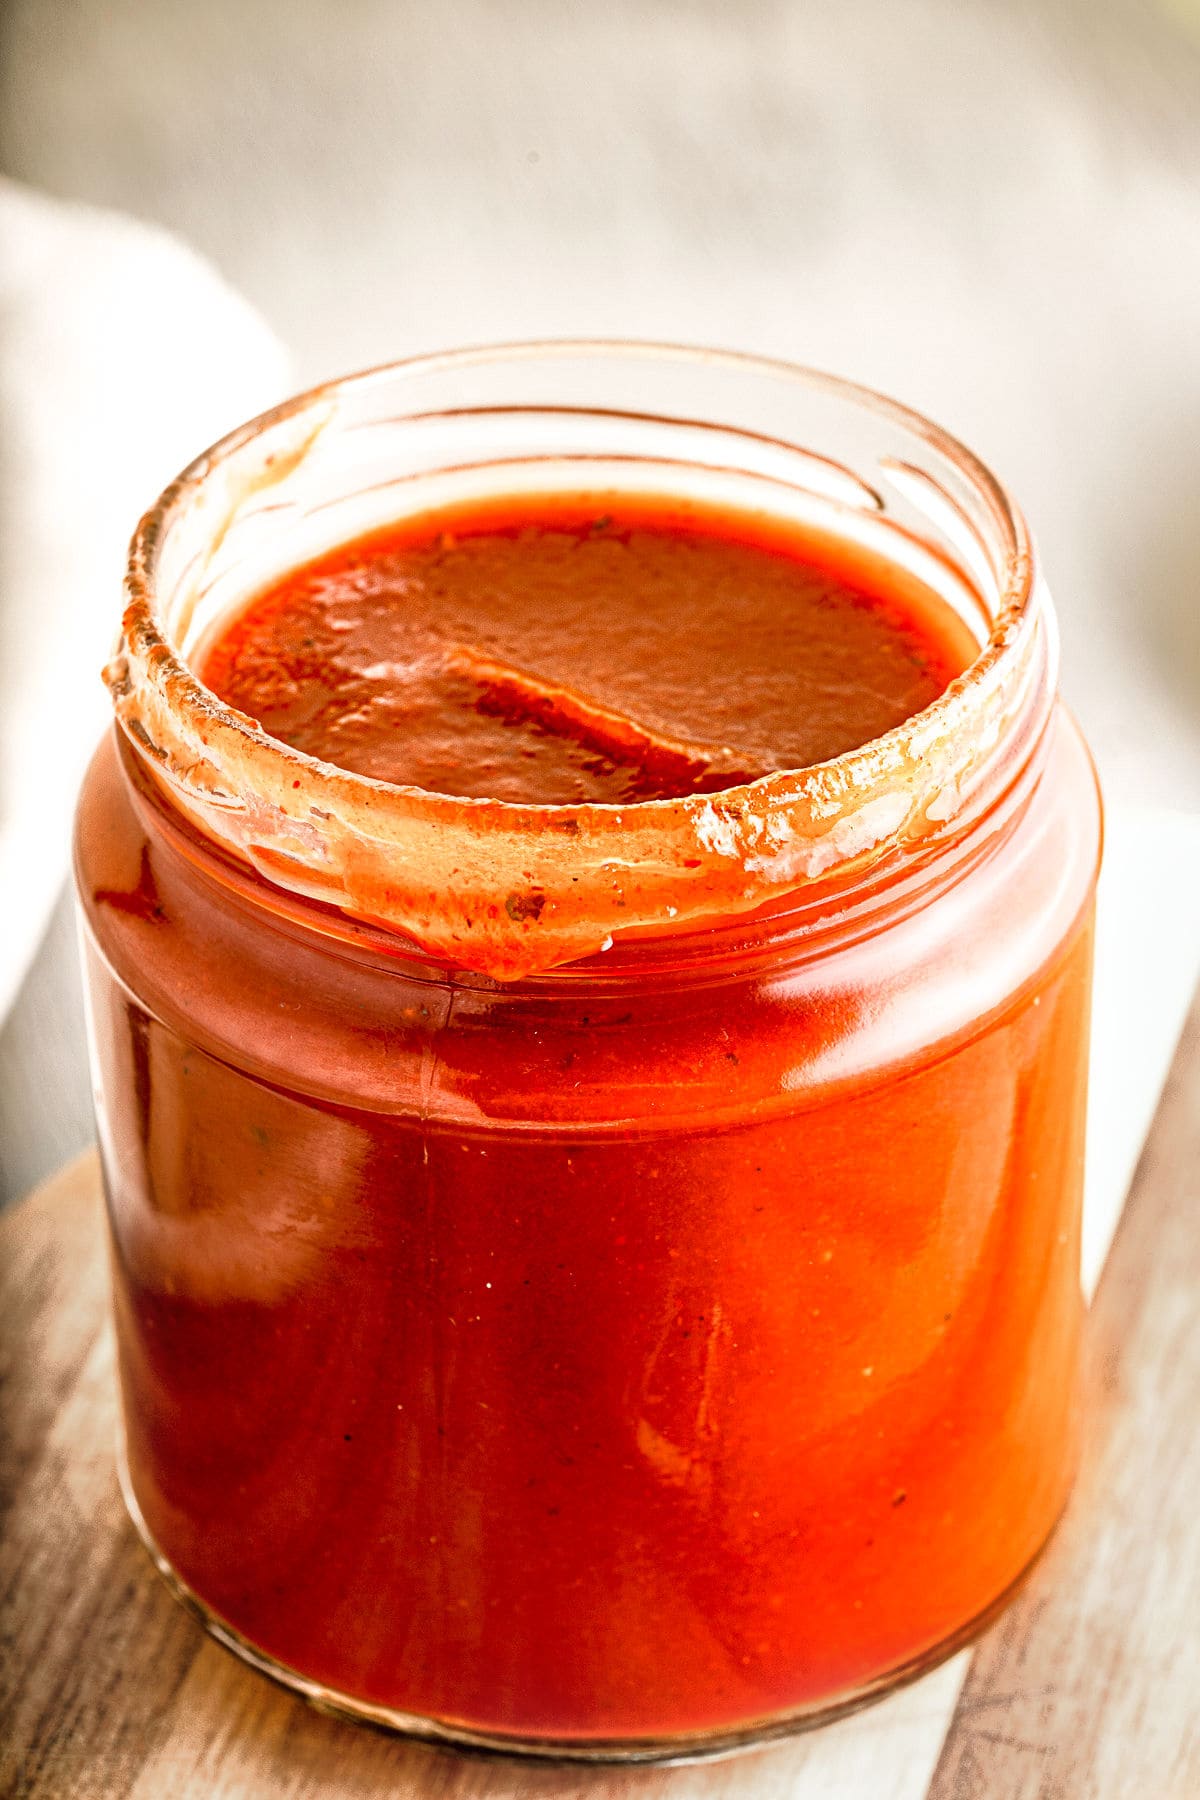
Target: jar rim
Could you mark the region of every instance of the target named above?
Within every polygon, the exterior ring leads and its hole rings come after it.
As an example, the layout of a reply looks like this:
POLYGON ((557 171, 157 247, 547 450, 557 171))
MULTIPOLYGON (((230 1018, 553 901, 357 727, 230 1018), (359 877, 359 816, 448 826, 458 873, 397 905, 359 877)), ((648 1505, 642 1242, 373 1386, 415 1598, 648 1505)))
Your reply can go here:
POLYGON ((1001 738, 1053 691, 1053 636, 1026 521, 1008 491, 973 452, 918 412, 857 383, 788 362, 725 350, 640 341, 559 339, 438 352, 386 364, 317 385, 237 427, 189 464, 142 518, 130 543, 120 644, 105 673, 119 721, 135 749, 195 823, 241 853, 266 880, 401 932, 430 954, 502 979, 518 978, 606 949, 617 934, 700 928, 861 866, 885 847, 916 840, 963 813, 1001 738), (188 509, 210 502, 215 542, 224 534, 242 496, 286 477, 303 461, 342 406, 363 393, 433 376, 464 377, 485 367, 610 357, 764 380, 827 396, 900 427, 952 467, 986 508, 1003 563, 988 634, 969 667, 918 714, 837 758, 713 793, 636 801, 536 804, 447 796, 351 773, 286 745, 213 694, 191 670, 172 626, 160 580, 164 547, 188 509))

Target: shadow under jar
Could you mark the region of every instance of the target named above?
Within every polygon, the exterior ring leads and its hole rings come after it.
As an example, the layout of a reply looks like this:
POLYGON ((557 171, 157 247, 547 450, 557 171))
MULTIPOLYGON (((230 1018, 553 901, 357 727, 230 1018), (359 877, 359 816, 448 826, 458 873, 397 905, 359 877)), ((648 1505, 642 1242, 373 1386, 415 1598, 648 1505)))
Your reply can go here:
POLYGON ((107 673, 119 721, 87 776, 76 849, 124 1412, 126 1500, 159 1566, 223 1641, 307 1695, 408 1731, 528 1752, 623 1758, 705 1754, 830 1718, 934 1664, 980 1625, 1038 1553, 1064 1503, 1076 1455, 1080 1205, 1098 798, 1089 756, 1057 697, 1054 618, 1020 514, 963 447, 895 404, 820 375, 732 356, 645 346, 551 345, 433 357, 324 387, 239 430, 190 468, 144 520, 133 543, 122 648, 107 673), (971 667, 917 717, 828 763, 716 792, 620 805, 474 802, 368 780, 286 747, 203 688, 193 669, 216 625, 291 567, 406 516, 504 494, 581 492, 674 496, 792 522, 937 590, 979 644, 971 667))

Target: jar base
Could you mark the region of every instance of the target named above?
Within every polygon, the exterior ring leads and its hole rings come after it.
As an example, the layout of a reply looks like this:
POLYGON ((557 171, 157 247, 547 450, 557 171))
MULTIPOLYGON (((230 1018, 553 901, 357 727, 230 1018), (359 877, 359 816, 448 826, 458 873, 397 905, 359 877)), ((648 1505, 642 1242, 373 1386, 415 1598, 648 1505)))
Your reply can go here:
POLYGON ((976 1638, 1005 1609, 1041 1557, 1058 1524, 1013 1581, 989 1605, 954 1633, 918 1656, 854 1690, 827 1701, 755 1720, 730 1729, 657 1738, 605 1739, 557 1739, 491 1733, 362 1701, 308 1678, 253 1644, 212 1610, 179 1575, 154 1539, 134 1494, 122 1445, 117 1458, 120 1486, 127 1513, 155 1567, 175 1599, 198 1620, 209 1635, 251 1667, 327 1714, 466 1752, 559 1762, 680 1765, 728 1757, 827 1725, 863 1709, 929 1673, 976 1638))

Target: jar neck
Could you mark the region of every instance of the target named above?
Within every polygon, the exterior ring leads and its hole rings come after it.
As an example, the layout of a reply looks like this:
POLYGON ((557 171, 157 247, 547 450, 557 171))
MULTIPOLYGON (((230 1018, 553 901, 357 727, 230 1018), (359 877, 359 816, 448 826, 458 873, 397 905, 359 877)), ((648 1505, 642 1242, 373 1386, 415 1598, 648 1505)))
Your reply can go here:
POLYGON ((911 839, 888 838, 862 855, 757 909, 694 927, 628 933, 606 950, 508 982, 434 957, 399 928, 353 917, 343 909, 268 879, 236 851, 203 829, 179 807, 152 754, 133 737, 118 731, 118 751, 137 811, 149 836, 234 905, 268 928, 319 940, 332 952, 381 966, 403 965, 407 977, 444 984, 545 994, 582 986, 617 991, 666 977, 675 982, 705 982, 737 969, 746 973, 796 966, 853 944, 935 901, 937 896, 1000 851, 1019 826, 1045 769, 1056 690, 1052 614, 1043 633, 1036 678, 1030 683, 1025 704, 1007 731, 998 735, 966 801, 952 816, 911 839))
POLYGON ((106 676, 130 752, 217 859, 252 873, 299 918, 337 916, 356 943, 372 927, 385 943, 416 943, 432 965, 512 981, 601 959, 634 970, 648 958, 707 956, 718 943, 753 943, 761 932, 820 932, 954 860, 1034 767, 1055 691, 1054 623, 1022 518, 1000 486, 960 444, 895 404, 808 370, 671 347, 585 344, 511 347, 403 364, 313 391, 237 431, 183 474, 144 520, 132 544, 122 645, 106 676), (983 639, 978 659, 928 707, 881 737, 818 767, 782 771, 722 792, 618 805, 535 806, 466 799, 369 780, 292 750, 204 688, 187 658, 212 623, 283 569, 398 516, 520 487, 535 492, 585 488, 651 492, 770 514, 878 557, 950 594, 983 639))

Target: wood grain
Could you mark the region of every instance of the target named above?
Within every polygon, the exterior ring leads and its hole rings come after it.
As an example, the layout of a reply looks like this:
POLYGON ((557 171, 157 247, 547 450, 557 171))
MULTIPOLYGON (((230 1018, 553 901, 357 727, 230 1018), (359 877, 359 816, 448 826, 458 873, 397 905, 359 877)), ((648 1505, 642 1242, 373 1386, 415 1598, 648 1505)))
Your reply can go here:
MULTIPOLYGON (((916 1726, 946 1704, 958 1672, 952 1666, 854 1721, 729 1763, 673 1770, 592 1771, 449 1754, 324 1717, 249 1671, 207 1638, 158 1581, 122 1512, 113 1465, 115 1402, 105 1257, 95 1161, 82 1157, 0 1223, 0 1794, 7 1800, 358 1800, 385 1794, 444 1800, 650 1800, 765 1800, 907 1793, 895 1757, 906 1717, 916 1726)), ((1182 1047, 1095 1310, 1097 1376, 1089 1459, 1067 1524, 1022 1597, 977 1650, 930 1800, 1127 1800, 1170 1800, 1200 1793, 1200 1742, 1196 1727, 1200 1537, 1192 1502, 1200 1480, 1200 1446, 1194 1434, 1200 1343, 1192 1314, 1200 1279, 1200 1237, 1190 1216, 1200 1164, 1200 1006, 1182 1047)))
POLYGON ((1089 1800, 1136 1796, 1151 1800, 1194 1800, 1200 1790, 1200 1369, 1200 1008, 1194 1006, 1091 1315, 1092 1404, 1087 1450, 1073 1502, 1060 1531, 1014 1605, 978 1644, 928 1800, 1089 1800))

